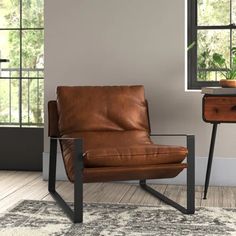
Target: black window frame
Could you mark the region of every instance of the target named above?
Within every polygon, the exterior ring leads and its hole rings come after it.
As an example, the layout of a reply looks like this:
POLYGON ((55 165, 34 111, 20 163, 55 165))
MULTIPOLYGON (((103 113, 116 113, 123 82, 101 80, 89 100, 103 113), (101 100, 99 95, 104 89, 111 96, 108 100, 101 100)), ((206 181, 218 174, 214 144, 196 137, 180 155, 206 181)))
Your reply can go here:
MULTIPOLYGON (((188 73, 187 77, 188 81, 187 85, 189 90, 197 89, 201 89, 203 87, 210 87, 219 86, 219 82, 217 81, 198 81, 197 78, 197 34, 198 30, 208 30, 213 29, 211 30, 229 29, 230 31, 231 38, 230 42, 230 46, 232 49, 232 29, 236 29, 236 25, 232 23, 232 17, 230 17, 230 23, 229 25, 213 26, 198 26, 198 18, 197 20, 198 14, 198 0, 188 0, 187 2, 188 6, 187 8, 188 12, 187 16, 188 30, 188 39, 187 41, 189 46, 192 42, 196 42, 195 46, 188 51, 188 69, 188 73)), ((231 16, 232 8, 232 0, 230 0, 230 14, 231 16)), ((212 71, 214 70, 209 70, 212 71)))

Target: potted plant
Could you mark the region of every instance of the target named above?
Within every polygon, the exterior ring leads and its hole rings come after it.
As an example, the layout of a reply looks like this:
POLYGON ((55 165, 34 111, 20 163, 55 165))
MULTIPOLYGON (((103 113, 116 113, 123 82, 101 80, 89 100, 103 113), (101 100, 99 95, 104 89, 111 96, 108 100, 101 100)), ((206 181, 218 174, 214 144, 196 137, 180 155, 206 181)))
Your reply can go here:
POLYGON ((227 65, 226 61, 222 54, 216 53, 213 54, 212 59, 212 63, 213 67, 217 68, 224 77, 226 79, 221 79, 219 82, 219 83, 222 87, 229 88, 236 88, 236 47, 235 47, 233 48, 232 49, 232 62, 230 67, 228 66, 227 65))

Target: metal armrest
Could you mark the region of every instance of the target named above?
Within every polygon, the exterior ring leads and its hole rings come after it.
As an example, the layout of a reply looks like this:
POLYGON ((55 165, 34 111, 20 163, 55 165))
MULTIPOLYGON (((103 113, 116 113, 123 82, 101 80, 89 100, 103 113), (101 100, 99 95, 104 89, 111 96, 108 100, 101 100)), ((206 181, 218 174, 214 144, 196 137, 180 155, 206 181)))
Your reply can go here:
POLYGON ((175 136, 173 137, 177 136, 182 137, 180 136, 184 137, 193 136, 195 135, 183 134, 155 134, 151 133, 150 136, 170 136, 168 137, 175 136))
POLYGON ((191 149, 194 144, 195 140, 195 136, 194 135, 184 134, 155 134, 151 133, 150 136, 153 137, 186 137, 187 147, 189 149, 191 149))
POLYGON ((65 137, 50 137, 50 151, 55 152, 57 148, 57 141, 64 140, 74 140, 75 148, 75 152, 76 156, 80 156, 83 157, 83 139, 81 138, 65 137))
POLYGON ((68 137, 50 137, 50 139, 63 140, 82 140, 82 138, 78 138, 68 137))
POLYGON ((184 134, 152 134, 151 132, 150 136, 152 137, 156 137, 154 136, 159 137, 157 136, 166 137, 186 137, 187 146, 188 150, 190 149, 194 151, 194 147, 195 137, 194 135, 184 134))

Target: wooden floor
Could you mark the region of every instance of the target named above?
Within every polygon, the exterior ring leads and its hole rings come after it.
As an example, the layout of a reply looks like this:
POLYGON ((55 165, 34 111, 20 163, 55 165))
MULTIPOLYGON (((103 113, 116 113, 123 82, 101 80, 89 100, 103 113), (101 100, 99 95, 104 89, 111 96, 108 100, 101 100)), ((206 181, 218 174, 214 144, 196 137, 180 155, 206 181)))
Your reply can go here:
MULTIPOLYGON (((2 213, 13 206, 18 202, 24 199, 37 200, 53 200, 48 193, 47 186, 47 182, 42 180, 42 175, 38 172, 27 172, 5 171, 0 171, 0 213, 2 213)), ((122 183, 100 183, 84 184, 84 202, 97 202, 120 203, 138 204, 159 205, 163 204, 158 200, 142 190, 138 185, 132 184, 122 183)), ((196 186, 196 206, 223 207, 236 207, 236 187, 210 187, 207 200, 202 200, 203 186, 196 186)), ((182 204, 186 204, 186 189, 184 186, 162 185, 153 185, 153 187, 174 200, 182 204)), ((57 183, 57 189, 67 201, 73 201, 73 185, 66 181, 61 181, 57 183)))

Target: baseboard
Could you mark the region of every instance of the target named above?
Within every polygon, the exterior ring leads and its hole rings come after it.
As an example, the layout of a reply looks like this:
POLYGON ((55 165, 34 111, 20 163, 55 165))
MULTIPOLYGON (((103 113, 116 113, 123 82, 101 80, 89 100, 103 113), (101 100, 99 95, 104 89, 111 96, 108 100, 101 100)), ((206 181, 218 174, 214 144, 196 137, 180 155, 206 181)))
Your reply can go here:
MULTIPOLYGON (((215 157, 213 161, 210 185, 215 186, 236 186, 236 173, 235 169, 236 165, 236 158, 225 158, 215 157)), ((207 162, 207 157, 196 157, 196 185, 203 185, 205 177, 207 162)), ((173 179, 166 179, 154 180, 150 180, 150 182, 160 184, 186 184, 186 170, 173 179)), ((64 167, 64 164, 60 153, 58 153, 57 170, 57 177, 56 175, 57 180, 67 180, 67 178, 64 167)), ((48 174, 49 154, 47 153, 43 153, 43 179, 46 180, 48 179, 48 174)), ((134 182, 133 180, 129 182, 134 182)))

